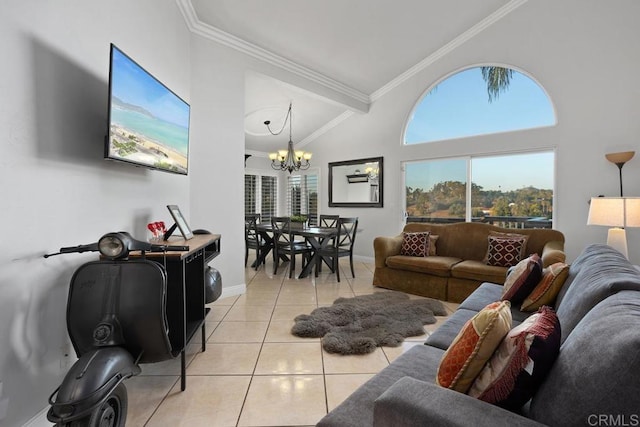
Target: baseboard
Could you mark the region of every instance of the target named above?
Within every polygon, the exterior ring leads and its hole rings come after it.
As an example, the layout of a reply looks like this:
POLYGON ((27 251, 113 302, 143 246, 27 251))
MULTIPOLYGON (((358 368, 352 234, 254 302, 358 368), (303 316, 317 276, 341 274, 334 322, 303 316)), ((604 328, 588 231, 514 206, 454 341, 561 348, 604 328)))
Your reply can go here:
POLYGON ((354 260, 367 263, 373 263, 375 262, 375 258, 371 257, 360 256, 358 255, 354 255, 354 260))

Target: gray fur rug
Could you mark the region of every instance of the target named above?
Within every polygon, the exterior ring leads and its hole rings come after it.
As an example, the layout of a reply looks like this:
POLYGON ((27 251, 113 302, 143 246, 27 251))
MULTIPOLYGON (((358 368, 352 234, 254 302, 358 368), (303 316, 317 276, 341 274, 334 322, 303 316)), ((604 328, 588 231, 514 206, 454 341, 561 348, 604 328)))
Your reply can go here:
POLYGON ((400 292, 390 291, 349 298, 338 298, 331 307, 319 307, 307 315, 300 315, 295 318, 295 324, 291 331, 293 335, 310 338, 322 338, 322 346, 328 352, 346 355, 371 353, 379 346, 398 347, 407 337, 425 334, 423 325, 436 323, 434 315, 443 316, 447 314, 443 305, 440 301, 432 299, 410 299, 408 295, 400 292))

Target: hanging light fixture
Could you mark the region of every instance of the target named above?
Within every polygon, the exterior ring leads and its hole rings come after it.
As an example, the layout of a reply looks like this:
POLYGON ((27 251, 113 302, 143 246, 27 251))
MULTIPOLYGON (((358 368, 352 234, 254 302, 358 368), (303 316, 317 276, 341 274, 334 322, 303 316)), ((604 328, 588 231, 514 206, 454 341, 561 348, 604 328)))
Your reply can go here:
POLYGON ((288 171, 289 172, 308 169, 311 166, 309 161, 312 157, 312 153, 306 152, 299 150, 294 151, 292 139, 292 104, 290 103, 287 115, 280 131, 274 133, 269 126, 271 122, 268 120, 264 122, 269 131, 272 135, 279 135, 284 129, 288 120, 289 124, 289 140, 287 149, 272 153, 269 154, 269 158, 272 162, 271 167, 276 170, 288 171))

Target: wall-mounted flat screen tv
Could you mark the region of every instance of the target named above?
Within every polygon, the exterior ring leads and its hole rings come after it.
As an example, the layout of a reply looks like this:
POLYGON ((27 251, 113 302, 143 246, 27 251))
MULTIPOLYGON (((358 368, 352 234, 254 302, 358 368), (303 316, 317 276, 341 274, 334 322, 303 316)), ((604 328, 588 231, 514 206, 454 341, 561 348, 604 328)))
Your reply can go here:
POLYGON ((188 170, 189 132, 190 106, 183 100, 113 44, 111 44, 110 59, 108 134, 105 145, 105 158, 121 161, 162 171, 186 175, 188 170))

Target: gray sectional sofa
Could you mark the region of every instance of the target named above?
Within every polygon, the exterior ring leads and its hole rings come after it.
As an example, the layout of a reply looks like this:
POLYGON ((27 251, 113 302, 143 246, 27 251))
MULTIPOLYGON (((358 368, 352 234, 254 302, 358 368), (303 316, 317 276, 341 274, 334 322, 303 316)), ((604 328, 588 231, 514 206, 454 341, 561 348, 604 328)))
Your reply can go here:
MULTIPOLYGON (((320 421, 318 426, 492 426, 555 426, 640 425, 640 271, 618 252, 605 245, 590 245, 571 265, 568 277, 556 300, 555 309, 561 324, 562 343, 558 357, 538 391, 518 414, 435 384, 438 367, 442 356, 466 321, 491 302, 500 300, 503 286, 485 282, 460 305, 459 309, 430 336, 425 344, 413 347, 362 386, 320 421)), ((513 326, 517 325, 529 315, 512 306, 513 326)))

